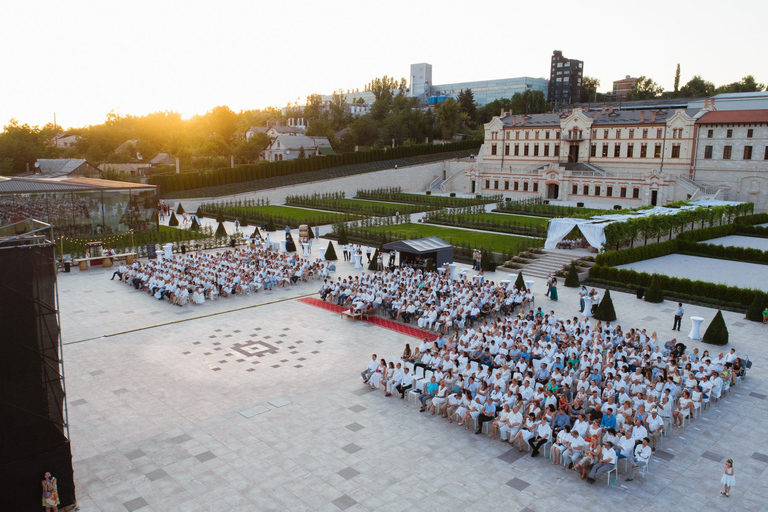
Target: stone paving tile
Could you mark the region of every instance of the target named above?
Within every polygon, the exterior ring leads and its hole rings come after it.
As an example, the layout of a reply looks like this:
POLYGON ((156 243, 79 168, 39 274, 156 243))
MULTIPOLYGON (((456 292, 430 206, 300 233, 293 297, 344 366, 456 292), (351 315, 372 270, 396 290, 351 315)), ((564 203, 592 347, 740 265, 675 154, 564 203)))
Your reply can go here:
POLYGON ((146 454, 143 450, 139 449, 138 449, 127 453, 125 453, 125 457, 132 461, 142 457, 146 456, 146 454))
POLYGON ((347 429, 353 432, 357 432, 364 429, 365 427, 356 422, 345 426, 347 429))
POLYGON ((659 449, 655 452, 653 452, 653 457, 667 461, 671 461, 675 456, 674 454, 659 449))
POLYGON ((353 454, 363 449, 359 446, 354 443, 351 443, 341 448, 349 454, 353 454))
POLYGON ((768 455, 758 452, 754 452, 751 457, 753 459, 758 460, 762 462, 768 462, 768 455))
POLYGON ((724 456, 721 455, 713 452, 707 451, 702 454, 702 457, 711 460, 715 462, 719 462, 723 460, 724 456))
POLYGON ((146 477, 151 481, 155 481, 169 476, 167 472, 162 469, 158 469, 156 470, 146 474, 146 477))
POLYGON ((348 408, 353 412, 358 413, 363 411, 367 408, 363 406, 358 404, 348 408))
POLYGON ((511 463, 523 457, 526 452, 521 452, 516 448, 512 448, 503 453, 496 458, 503 461, 511 463))
POLYGON ((332 501, 333 504, 337 506, 341 510, 346 510, 351 507, 359 503, 348 495, 342 495, 342 496, 332 501))
POLYGON ((270 400, 268 403, 273 406, 277 408, 280 408, 290 404, 290 400, 289 400, 284 397, 280 397, 270 400))
POLYGON ((195 456, 201 463, 206 462, 215 458, 216 458, 216 455, 209 451, 207 451, 202 453, 195 456))
POLYGON ((337 472, 337 474, 348 480, 360 474, 360 472, 356 470, 351 467, 347 467, 337 472))
POLYGON ((352 393, 358 396, 361 396, 372 392, 376 390, 367 385, 365 386, 360 388, 353 391, 352 393))
POLYGON ((128 512, 132 512, 140 509, 149 505, 145 499, 141 497, 139 497, 126 502, 124 502, 123 505, 128 511, 128 512))
POLYGON ((531 485, 530 484, 518 478, 513 478, 513 479, 506 482, 506 485, 515 489, 519 491, 521 491, 529 487, 531 485))
POLYGON ((87 400, 83 399, 79 399, 69 402, 69 405, 74 407, 88 403, 87 402, 87 400))
POLYGON ((751 392, 748 396, 749 396, 763 400, 766 399, 767 395, 755 392, 751 392))

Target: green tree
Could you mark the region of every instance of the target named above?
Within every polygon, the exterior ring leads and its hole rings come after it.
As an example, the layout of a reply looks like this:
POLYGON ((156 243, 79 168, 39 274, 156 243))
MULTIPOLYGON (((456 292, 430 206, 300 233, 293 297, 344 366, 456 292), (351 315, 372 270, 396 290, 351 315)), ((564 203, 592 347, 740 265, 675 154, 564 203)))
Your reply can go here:
POLYGON ((519 290, 526 290, 525 280, 524 279, 522 271, 520 271, 516 279, 515 284, 514 286, 519 290))
POLYGON ((610 294, 610 290, 606 290, 605 294, 601 300, 595 312, 594 317, 595 319, 610 322, 616 320, 616 315, 615 311, 610 294))
POLYGON ((699 75, 695 75, 692 79, 687 82, 680 90, 680 97, 703 97, 712 96, 715 91, 715 87, 713 83, 705 80, 699 75))
POLYGON ((369 90, 374 94, 375 100, 371 107, 370 114, 375 120, 380 121, 384 119, 390 112, 394 96, 392 90, 398 87, 397 81, 385 75, 383 78, 375 78, 369 85, 369 90))
POLYGON ((365 146, 373 146, 377 141, 379 137, 379 130, 371 115, 365 115, 354 120, 349 126, 352 140, 354 145, 365 146))
POLYGON ((515 114, 519 115, 523 114, 527 115, 532 114, 544 113, 552 110, 551 104, 546 101, 543 91, 527 90, 522 93, 516 93, 512 98, 512 108, 515 114))
POLYGON ((329 261, 336 261, 338 258, 336 252, 334 248, 333 241, 329 241, 329 242, 325 255, 325 259, 329 261))
POLYGON ((600 80, 596 78, 588 76, 584 76, 582 80, 582 85, 580 101, 583 103, 585 103, 597 101, 597 90, 600 85, 600 80))
POLYGON ((766 88, 765 84, 756 82, 756 80, 753 75, 749 75, 742 78, 741 82, 735 82, 721 86, 716 89, 716 94, 727 93, 750 92, 757 92, 764 91, 766 88))
POLYGON ((218 135, 222 144, 228 148, 234 141, 234 137, 237 130, 238 119, 238 115, 226 106, 218 106, 206 112, 204 119, 210 135, 218 135))
POLYGON ((627 101, 652 99, 655 98, 660 97, 663 92, 663 88, 650 78, 645 76, 640 76, 636 81, 633 87, 627 95, 627 101))
POLYGON ((675 95, 677 95, 679 91, 680 77, 681 68, 680 70, 680 64, 678 63, 676 67, 676 71, 674 81, 674 91, 675 95))
POLYGON ((501 108, 508 112, 512 110, 512 98, 502 98, 493 101, 485 105, 479 112, 479 122, 483 124, 487 123, 494 117, 500 115, 501 108))
POLYGON ((477 107, 475 103, 473 93, 471 89, 467 89, 465 90, 461 90, 457 98, 460 113, 466 115, 467 124, 471 127, 475 125, 478 117, 477 107))
POLYGON ((575 288, 580 286, 580 282, 575 262, 572 261, 567 275, 564 284, 566 287, 570 287, 575 288))
POLYGON ((664 301, 663 292, 658 282, 657 276, 654 273, 651 285, 648 291, 646 292, 644 300, 651 303, 660 303, 664 301))
POLYGON ((460 111, 459 104, 450 97, 438 106, 436 110, 437 112, 440 128, 441 137, 444 139, 450 139, 458 132, 464 117, 460 111))
POLYGON ((311 94, 307 99, 306 105, 304 108, 304 117, 307 119, 315 118, 316 119, 320 117, 322 112, 322 99, 321 95, 317 94, 311 94))
POLYGON ((240 163, 252 163, 258 161, 261 153, 267 145, 271 142, 272 138, 265 133, 255 133, 248 139, 242 138, 233 149, 233 153, 236 159, 240 163))
POLYGON ((729 340, 729 333, 723 316, 721 310, 718 311, 712 321, 707 328, 702 339, 704 343, 716 345, 726 345, 729 340))

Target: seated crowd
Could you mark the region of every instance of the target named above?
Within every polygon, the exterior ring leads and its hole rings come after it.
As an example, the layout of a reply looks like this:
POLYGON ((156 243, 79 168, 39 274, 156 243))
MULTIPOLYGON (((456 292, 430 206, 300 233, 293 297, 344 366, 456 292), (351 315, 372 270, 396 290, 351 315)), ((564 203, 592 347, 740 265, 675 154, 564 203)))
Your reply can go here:
POLYGON ((278 253, 256 245, 213 253, 205 253, 201 250, 183 255, 175 255, 173 259, 150 260, 146 263, 136 262, 129 266, 123 262, 113 275, 112 280, 116 277, 138 289, 145 291, 159 300, 167 298, 171 304, 182 306, 187 303, 200 304, 212 299, 288 286, 298 282, 329 275, 332 267, 331 262, 319 261, 311 262, 295 253, 278 253))
POLYGON ((685 346, 673 340, 660 344, 655 332, 649 335, 645 329, 623 330, 621 326, 585 318, 563 319, 540 311, 505 316, 516 304, 507 304, 508 294, 518 298, 518 292, 493 287, 492 283, 459 281, 447 282, 425 274, 397 272, 367 276, 359 283, 339 283, 335 290, 349 290, 343 300, 376 301, 405 320, 432 315, 439 334, 435 340, 426 339, 416 348, 407 345, 399 361, 386 361, 373 357, 362 376, 366 383, 385 392, 387 397, 397 392, 402 399, 409 391, 421 401, 421 412, 432 412, 464 426, 473 422, 478 435, 487 422, 489 434, 522 449, 529 447, 534 458, 544 446, 555 464, 564 463, 592 483, 598 475, 614 470, 619 459, 626 458, 630 470, 626 480, 633 480, 635 466, 645 466, 665 431, 695 417, 712 400, 716 400, 745 374, 745 364, 734 350, 714 356, 696 349, 687 355, 685 346), (413 374, 425 370, 425 378, 413 374))

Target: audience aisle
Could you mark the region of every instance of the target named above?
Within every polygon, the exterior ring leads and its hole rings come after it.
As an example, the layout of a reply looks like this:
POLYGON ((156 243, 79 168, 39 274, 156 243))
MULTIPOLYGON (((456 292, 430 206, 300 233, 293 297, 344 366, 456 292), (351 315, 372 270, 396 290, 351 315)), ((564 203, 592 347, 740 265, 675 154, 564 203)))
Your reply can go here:
MULTIPOLYGON (((82 510, 422 510, 500 507, 510 510, 550 510, 567 506, 574 510, 668 510, 670 506, 703 510, 757 510, 762 508, 768 453, 762 441, 768 435, 765 363, 766 326, 746 321, 742 315, 725 313, 734 348, 755 362, 747 381, 690 426, 673 431, 653 458, 649 475, 608 489, 603 481, 592 487, 541 459, 517 458, 517 450, 417 412, 413 405, 378 393, 361 384, 359 373, 374 351, 382 357, 399 356, 405 343, 414 339, 362 322, 351 322, 323 310, 291 300, 230 312, 226 310, 317 292, 319 282, 243 297, 233 297, 194 307, 174 308, 110 280, 106 268, 58 275, 70 422, 79 501, 82 510), (718 496, 724 459, 734 458, 737 482, 729 500, 718 496), (103 338, 107 334, 215 313, 221 314, 103 338)), ((656 330, 661 341, 675 335, 691 349, 702 344, 685 339, 692 315, 705 317, 705 327, 716 311, 687 305, 682 332, 671 332, 674 303, 648 304, 628 294, 612 293, 621 326, 656 330)), ((535 282, 536 305, 570 318, 578 313, 577 291, 561 287, 557 304, 544 297, 544 282, 535 282)), ((339 260, 337 276, 358 275, 352 265, 339 260)))

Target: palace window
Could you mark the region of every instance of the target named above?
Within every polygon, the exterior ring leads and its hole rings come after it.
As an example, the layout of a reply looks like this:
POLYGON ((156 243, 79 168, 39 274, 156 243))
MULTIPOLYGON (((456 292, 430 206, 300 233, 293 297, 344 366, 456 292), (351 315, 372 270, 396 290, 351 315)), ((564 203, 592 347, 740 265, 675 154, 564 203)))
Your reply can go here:
POLYGON ((633 156, 634 148, 634 144, 628 144, 627 147, 627 155, 626 153, 627 158, 632 158, 633 156))
POLYGON ((746 160, 751 160, 752 158, 752 146, 745 146, 743 152, 743 159, 746 160))
POLYGON ((607 157, 608 155, 608 144, 602 144, 602 154, 601 152, 602 157, 607 157))
POLYGON ((620 156, 621 144, 616 143, 615 145, 614 143, 614 156, 615 158, 619 158, 620 156))
POLYGON ((723 159, 727 160, 731 158, 732 146, 724 146, 723 151, 723 159))
POLYGON ((640 195, 640 189, 638 188, 633 188, 633 198, 635 199, 639 199, 640 195))
POLYGON ((707 145, 706 147, 705 145, 704 158, 705 159, 712 159, 713 151, 713 146, 711 145, 707 145))
POLYGON ((660 144, 655 144, 654 153, 654 158, 659 158, 661 157, 662 145, 660 144))
POLYGON ((491 154, 493 155, 497 155, 497 146, 496 144, 492 144, 491 149, 491 154))
POLYGON ((647 144, 641 144, 640 157, 641 158, 646 158, 647 156, 647 144))
POLYGON ((671 154, 671 158, 679 158, 680 156, 680 144, 674 144, 672 147, 671 154))

